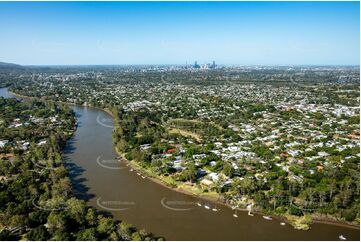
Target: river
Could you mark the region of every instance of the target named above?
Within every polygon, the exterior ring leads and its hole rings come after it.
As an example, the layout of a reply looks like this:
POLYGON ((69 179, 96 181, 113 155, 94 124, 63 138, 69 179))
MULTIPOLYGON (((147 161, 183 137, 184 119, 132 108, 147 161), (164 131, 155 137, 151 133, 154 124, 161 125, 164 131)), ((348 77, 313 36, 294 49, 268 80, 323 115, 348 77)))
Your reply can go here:
MULTIPOLYGON (((140 229, 142 228, 157 235, 163 236, 168 240, 338 240, 341 234, 349 240, 360 240, 360 230, 342 226, 319 223, 314 223, 310 231, 301 231, 293 229, 290 225, 281 226, 279 221, 275 219, 271 221, 265 220, 260 215, 248 216, 246 212, 237 212, 237 217, 233 217, 234 211, 228 207, 177 192, 162 186, 132 171, 125 162, 118 161, 112 145, 112 119, 108 114, 100 110, 91 108, 75 106, 73 108, 77 116, 78 127, 74 135, 67 143, 64 154, 65 161, 70 172, 73 185, 79 197, 87 200, 88 204, 111 213, 115 218, 130 223, 140 229), (203 205, 207 206, 211 209, 206 209, 203 205), (213 207, 219 211, 212 211, 213 207)), ((0 96, 11 97, 6 88, 1 88, 0 96)))

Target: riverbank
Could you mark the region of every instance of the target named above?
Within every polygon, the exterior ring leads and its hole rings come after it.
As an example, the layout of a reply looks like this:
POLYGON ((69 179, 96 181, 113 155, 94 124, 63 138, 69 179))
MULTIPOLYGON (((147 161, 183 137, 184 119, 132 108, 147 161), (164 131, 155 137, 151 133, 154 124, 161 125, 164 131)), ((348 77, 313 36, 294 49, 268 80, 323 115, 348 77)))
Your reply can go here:
MULTIPOLYGON (((211 202, 216 203, 241 212, 248 213, 250 209, 244 208, 235 208, 231 205, 220 200, 220 198, 218 193, 211 194, 205 193, 196 187, 184 184, 182 186, 178 186, 172 182, 172 180, 165 178, 167 177, 157 175, 148 169, 142 167, 134 160, 130 161, 125 158, 123 153, 119 152, 115 146, 115 151, 123 160, 127 162, 134 171, 140 173, 151 181, 156 183, 162 186, 177 192, 192 196, 211 202)), ((307 230, 311 229, 311 224, 316 223, 327 224, 340 226, 353 229, 360 229, 358 225, 348 223, 344 221, 337 220, 337 218, 331 217, 324 215, 324 216, 317 214, 307 214, 304 216, 300 217, 287 214, 281 215, 280 214, 268 213, 267 214, 260 210, 256 209, 252 209, 251 212, 252 214, 262 216, 272 216, 273 219, 290 224, 292 226, 296 229, 303 230, 307 230)))
MULTIPOLYGON (((225 203, 221 201, 219 201, 218 196, 210 195, 206 193, 202 193, 202 191, 195 188, 195 186, 183 185, 180 187, 174 187, 174 184, 171 183, 171 180, 166 177, 160 176, 155 175, 149 170, 143 168, 133 161, 128 161, 133 168, 138 170, 142 173, 149 177, 150 180, 169 189, 182 193, 196 197, 227 206, 231 208, 231 205, 225 203)), ((314 223, 320 223, 331 224, 353 228, 359 229, 358 225, 350 225, 346 224, 342 221, 330 222, 327 218, 324 222, 321 217, 321 220, 314 219, 314 223)), ((101 110, 105 112, 114 118, 113 114, 109 110, 101 109, 103 108, 94 107, 87 105, 79 105, 71 103, 67 103, 67 104, 79 106, 84 107, 95 108, 93 109, 101 110)), ((284 217, 273 214, 271 214, 273 218, 281 221, 285 221, 287 219, 284 217)), ((260 211, 251 211, 254 213, 260 215, 265 215, 260 211)), ((249 210, 240 208, 239 211, 243 211, 247 212, 249 210)), ((45 98, 41 100, 46 100, 45 98)))
MULTIPOLYGON (((107 213, 93 205, 88 203, 87 199, 81 197, 76 195, 82 193, 82 191, 78 193, 76 186, 76 181, 73 183, 71 176, 76 177, 79 175, 79 168, 71 164, 76 164, 74 160, 68 156, 74 153, 74 140, 78 134, 74 131, 85 128, 80 126, 79 129, 76 124, 78 120, 71 118, 72 129, 66 137, 66 141, 60 147, 62 152, 58 153, 62 156, 61 165, 68 171, 65 173, 60 173, 55 176, 49 177, 51 173, 46 173, 45 181, 42 179, 26 179, 30 181, 38 181, 51 184, 53 183, 55 179, 65 178, 69 179, 69 193, 66 193, 66 197, 56 197, 62 200, 66 201, 64 206, 70 206, 59 209, 56 206, 54 210, 50 207, 55 203, 44 203, 50 208, 43 206, 43 202, 33 202, 36 200, 32 200, 32 204, 34 205, 36 210, 53 211, 63 212, 62 210, 66 211, 64 217, 71 219, 73 220, 70 222, 64 219, 64 223, 74 225, 74 229, 69 229, 62 231, 65 235, 68 231, 72 231, 76 228, 79 232, 74 233, 70 236, 63 239, 52 239, 58 237, 47 237, 41 240, 94 240, 106 241, 113 240, 149 240, 164 240, 164 238, 148 232, 150 230, 139 229, 131 224, 130 223, 126 223, 124 219, 115 218, 113 214, 107 213), (92 230, 96 232, 98 227, 107 222, 107 231, 102 233, 98 233, 89 239, 88 237, 81 237, 84 231, 92 230), (68 208, 70 208, 75 205, 79 211, 85 211, 81 214, 73 215, 68 208), (88 217, 85 216, 91 214, 92 221, 88 225, 88 217), (116 230, 121 227, 125 229, 120 232, 116 230), (71 216, 77 216, 76 219, 71 216)), ((13 98, 17 98, 18 103, 28 103, 32 100, 39 100, 45 106, 47 100, 34 97, 28 97, 7 91, 13 98)), ((69 110, 69 105, 62 105, 64 102, 54 102, 57 107, 62 107, 73 116, 79 113, 71 108, 69 110)), ((59 186, 51 186, 51 188, 55 190, 59 186)), ((35 240, 24 237, 21 239, 30 240, 35 240)), ((110 151, 112 149, 111 142, 109 142, 110 151)), ((100 108, 98 113, 103 112, 100 108)), ((40 196, 37 200, 41 201, 40 196)), ((52 171, 55 169, 50 169, 48 170, 52 171)), ((53 201, 49 199, 48 202, 53 201)), ((41 187, 39 184, 37 187, 41 187)), ((56 137, 61 137, 57 135, 56 137)), ((47 217, 49 213, 47 212, 47 217)))

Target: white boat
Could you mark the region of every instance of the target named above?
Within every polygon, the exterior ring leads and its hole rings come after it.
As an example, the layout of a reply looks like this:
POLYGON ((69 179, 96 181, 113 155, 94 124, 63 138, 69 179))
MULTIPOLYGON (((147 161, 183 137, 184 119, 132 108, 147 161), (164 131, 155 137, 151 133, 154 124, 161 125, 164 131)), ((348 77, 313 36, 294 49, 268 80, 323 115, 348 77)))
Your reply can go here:
POLYGON ((133 169, 130 169, 130 171, 133 171, 133 169))
POLYGON ((197 203, 196 203, 200 208, 202 205, 203 204, 197 203))
POLYGON ((272 217, 268 216, 261 216, 265 219, 268 220, 272 220, 272 217))
POLYGON ((281 226, 285 226, 287 224, 283 222, 280 223, 281 226))
POLYGON ((140 176, 144 179, 147 177, 144 176, 140 176))
POLYGON ((136 174, 140 176, 142 174, 138 173, 136 174))
POLYGON ((339 238, 341 240, 347 240, 345 239, 347 238, 342 235, 340 235, 339 238))
POLYGON ((204 205, 204 208, 209 209, 211 208, 207 205, 204 205))
POLYGON ((233 217, 238 217, 238 215, 237 214, 233 214, 233 217))
POLYGON ((213 208, 212 211, 218 211, 218 209, 217 208, 213 208))

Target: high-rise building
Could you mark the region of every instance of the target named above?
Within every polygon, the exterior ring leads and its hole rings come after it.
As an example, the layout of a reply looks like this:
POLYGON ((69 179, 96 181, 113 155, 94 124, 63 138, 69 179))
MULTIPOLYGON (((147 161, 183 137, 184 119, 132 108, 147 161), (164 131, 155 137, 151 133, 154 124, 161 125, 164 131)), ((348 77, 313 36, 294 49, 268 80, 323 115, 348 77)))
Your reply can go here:
POLYGON ((194 68, 200 68, 200 67, 197 63, 197 61, 195 61, 194 68))

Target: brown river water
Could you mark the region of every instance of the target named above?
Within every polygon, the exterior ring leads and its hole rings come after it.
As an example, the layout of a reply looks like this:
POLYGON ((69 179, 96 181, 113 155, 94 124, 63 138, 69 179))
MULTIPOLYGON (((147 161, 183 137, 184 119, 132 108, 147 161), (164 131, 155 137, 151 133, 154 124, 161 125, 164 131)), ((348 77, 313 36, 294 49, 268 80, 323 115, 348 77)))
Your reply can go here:
MULTIPOLYGON (((294 230, 289 224, 281 226, 279 221, 275 219, 271 221, 263 219, 261 215, 248 216, 246 212, 237 211, 237 217, 233 216, 234 212, 231 208, 195 197, 177 192, 160 185, 132 171, 125 162, 117 160, 112 143, 112 118, 106 113, 97 109, 82 107, 73 107, 78 119, 78 127, 74 135, 66 145, 64 157, 72 179, 73 185, 79 197, 87 200, 88 204, 112 214, 116 219, 123 220, 135 226, 164 237, 168 240, 339 240, 341 234, 349 240, 360 240, 360 230, 342 226, 318 223, 314 223, 309 231, 294 230)), ((11 97, 6 89, 0 89, 0 96, 11 97)))

